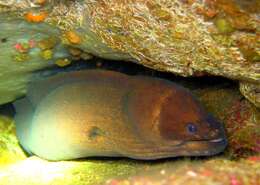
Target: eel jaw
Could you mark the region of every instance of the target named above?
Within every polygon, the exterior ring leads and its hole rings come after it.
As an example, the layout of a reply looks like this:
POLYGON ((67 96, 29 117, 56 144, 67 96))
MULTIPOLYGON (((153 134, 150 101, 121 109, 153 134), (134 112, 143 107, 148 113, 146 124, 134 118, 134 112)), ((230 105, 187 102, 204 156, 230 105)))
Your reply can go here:
MULTIPOLYGON (((165 148, 161 146, 156 147, 156 150, 152 149, 151 150, 147 152, 137 153, 128 156, 131 158, 141 160, 153 160, 165 158, 169 158, 185 156, 190 156, 188 157, 197 156, 212 156, 220 153, 223 152, 227 145, 227 140, 224 136, 219 138, 210 140, 203 140, 187 141, 183 141, 178 144, 174 146, 169 146, 165 148)), ((121 156, 125 156, 127 155, 123 155, 121 156)))
POLYGON ((182 155, 189 156, 210 156, 218 154, 224 151, 224 150, 227 146, 228 143, 226 138, 224 137, 222 137, 220 138, 209 140, 192 141, 188 141, 184 143, 183 143, 182 147, 189 151, 191 151, 190 152, 186 154, 186 153, 182 155))

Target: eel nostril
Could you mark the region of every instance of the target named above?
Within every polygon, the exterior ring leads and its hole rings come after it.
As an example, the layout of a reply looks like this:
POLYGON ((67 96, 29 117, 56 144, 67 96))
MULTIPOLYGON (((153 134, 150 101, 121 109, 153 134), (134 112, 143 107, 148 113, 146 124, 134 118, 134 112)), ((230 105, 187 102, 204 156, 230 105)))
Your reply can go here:
POLYGON ((215 128, 219 128, 220 124, 212 115, 209 115, 206 119, 206 121, 210 127, 215 128))

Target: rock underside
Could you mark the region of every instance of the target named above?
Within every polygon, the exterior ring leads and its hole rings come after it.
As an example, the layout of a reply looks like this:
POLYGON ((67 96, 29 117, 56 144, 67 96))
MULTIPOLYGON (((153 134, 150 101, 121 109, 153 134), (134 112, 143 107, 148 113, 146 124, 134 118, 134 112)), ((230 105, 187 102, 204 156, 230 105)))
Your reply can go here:
MULTIPOLYGON (((23 72, 19 68, 27 63, 26 69, 34 72, 36 63, 28 58, 34 57, 37 61, 49 61, 48 66, 56 64, 62 67, 71 64, 71 60, 81 59, 88 59, 93 56, 117 60, 122 60, 135 62, 156 70, 170 72, 184 76, 193 76, 214 75, 227 77, 241 82, 240 89, 247 99, 259 107, 260 97, 259 93, 260 73, 259 59, 260 54, 259 39, 259 0, 250 1, 242 0, 223 1, 225 0, 207 1, 194 0, 132 1, 128 0, 120 1, 115 0, 103 1, 80 0, 74 1, 59 0, 39 1, 26 0, 18 1, 10 1, 0 0, 0 12, 3 18, 0 23, 5 24, 6 22, 12 24, 10 19, 14 19, 13 23, 24 20, 26 29, 19 33, 20 37, 25 38, 22 42, 10 33, 21 29, 16 24, 10 25, 11 29, 7 34, 5 28, 1 25, 1 41, 0 48, 8 46, 1 59, 1 65, 7 66, 11 65, 16 67, 1 67, 0 69, 11 70, 14 76, 23 72), (40 24, 54 27, 47 30, 59 30, 58 34, 51 33, 39 35, 39 39, 34 38, 40 31, 33 26, 40 24), (41 39, 50 46, 38 47, 41 39), (24 48, 26 44, 34 41, 37 45, 24 48), (57 57, 57 53, 61 53, 61 47, 66 47, 62 50, 63 56, 57 57), (26 37, 27 30, 31 30, 30 37, 26 37), (41 52, 31 52, 36 48, 40 48, 41 52), (7 42, 9 37, 17 42, 7 42), (52 37, 58 42, 53 43, 52 37)), ((0 88, 0 92, 11 94, 6 101, 1 101, 1 103, 15 99, 16 94, 24 94, 25 88, 17 90, 9 90, 15 86, 11 83, 0 88)), ((37 68, 44 68, 48 64, 44 63, 37 68)), ((20 83, 25 87, 28 79, 20 83)))

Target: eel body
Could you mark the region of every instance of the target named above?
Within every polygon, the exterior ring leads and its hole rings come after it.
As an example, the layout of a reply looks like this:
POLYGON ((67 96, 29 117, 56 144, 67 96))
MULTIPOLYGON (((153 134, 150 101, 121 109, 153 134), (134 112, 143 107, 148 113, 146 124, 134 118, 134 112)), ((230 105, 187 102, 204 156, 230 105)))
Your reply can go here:
POLYGON ((223 151, 227 144, 225 133, 222 125, 204 109, 188 90, 169 81, 152 77, 138 76, 131 76, 116 72, 99 70, 87 70, 78 72, 70 72, 54 76, 44 80, 32 83, 25 97, 15 102, 16 114, 15 118, 18 138, 23 148, 28 152, 49 160, 67 160, 95 156, 126 157, 145 160, 181 156, 204 156, 213 155, 223 151))

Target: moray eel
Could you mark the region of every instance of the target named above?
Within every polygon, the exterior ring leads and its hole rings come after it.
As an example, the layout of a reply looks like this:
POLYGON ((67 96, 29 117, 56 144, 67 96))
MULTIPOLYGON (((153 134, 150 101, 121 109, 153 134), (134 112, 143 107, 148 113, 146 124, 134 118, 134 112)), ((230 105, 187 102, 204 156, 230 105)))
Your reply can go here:
POLYGON ((68 160, 95 156, 124 157, 145 160, 182 156, 208 156, 222 152, 227 144, 224 130, 222 125, 204 109, 188 90, 169 81, 152 77, 138 76, 130 76, 116 72, 100 70, 84 70, 86 71, 71 72, 55 75, 44 80, 32 83, 25 97, 15 102, 16 114, 15 119, 18 139, 23 148, 30 153, 49 160, 68 160))

